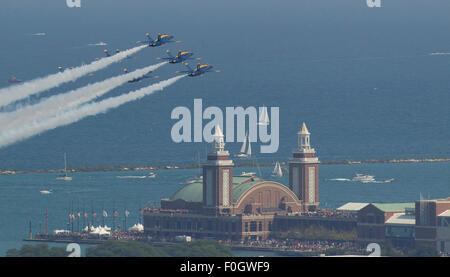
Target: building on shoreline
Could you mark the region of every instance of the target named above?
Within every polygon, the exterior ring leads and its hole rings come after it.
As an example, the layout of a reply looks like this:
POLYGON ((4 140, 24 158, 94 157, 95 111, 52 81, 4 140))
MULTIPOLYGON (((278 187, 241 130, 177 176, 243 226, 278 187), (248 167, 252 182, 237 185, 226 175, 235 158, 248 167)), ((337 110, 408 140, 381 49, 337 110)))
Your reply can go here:
POLYGON ((210 238, 235 241, 250 240, 264 240, 276 233, 284 233, 301 231, 311 227, 316 227, 331 231, 355 233, 354 241, 364 247, 373 242, 382 243, 389 242, 397 248, 411 248, 426 245, 435 247, 439 252, 448 253, 450 246, 450 199, 421 200, 414 203, 348 203, 335 210, 319 210, 319 182, 318 175, 320 163, 310 143, 310 134, 304 122, 298 134, 298 144, 289 162, 289 184, 285 185, 274 181, 268 181, 256 176, 233 175, 234 164, 225 148, 224 137, 218 126, 215 131, 215 140, 204 164, 202 177, 182 188, 169 198, 161 199, 161 207, 148 207, 144 209, 144 233, 157 238, 173 238, 180 235, 187 235, 197 238, 210 238))
POLYGON ((290 175, 289 186, 273 181, 268 181, 256 176, 242 176, 233 174, 233 161, 229 159, 230 155, 225 146, 223 133, 217 125, 215 132, 215 140, 206 160, 203 164, 203 178, 185 186, 168 199, 162 199, 160 208, 147 207, 144 211, 144 229, 146 233, 161 237, 171 237, 186 234, 199 238, 212 237, 219 239, 244 240, 249 239, 267 239, 272 232, 282 231, 314 225, 332 229, 353 230, 356 226, 356 221, 347 217, 338 217, 336 212, 329 211, 325 213, 319 211, 319 192, 318 171, 319 161, 310 145, 310 134, 304 122, 298 134, 298 144, 289 163, 289 169, 290 175))

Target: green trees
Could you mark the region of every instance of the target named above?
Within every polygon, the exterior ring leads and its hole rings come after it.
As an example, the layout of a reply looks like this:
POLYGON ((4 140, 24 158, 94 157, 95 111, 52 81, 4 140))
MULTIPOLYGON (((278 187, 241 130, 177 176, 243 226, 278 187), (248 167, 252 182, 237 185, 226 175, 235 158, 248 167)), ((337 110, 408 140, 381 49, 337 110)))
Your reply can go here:
POLYGON ((92 247, 86 249, 86 256, 91 257, 229 257, 233 255, 230 248, 222 245, 214 241, 204 241, 200 240, 192 242, 179 244, 163 247, 154 247, 146 243, 140 242, 132 242, 110 241, 103 244, 92 247))
POLYGON ((284 239, 288 238, 293 239, 316 240, 326 240, 347 241, 351 241, 356 240, 357 236, 356 230, 348 231, 347 232, 334 230, 332 229, 327 229, 323 227, 319 226, 311 226, 301 230, 294 230, 286 232, 278 232, 274 234, 274 238, 280 239, 284 239))
POLYGON ((15 249, 11 249, 7 250, 6 256, 9 257, 67 257, 69 253, 68 253, 64 247, 54 247, 48 248, 50 247, 46 244, 39 244, 35 245, 23 245, 19 250, 15 249))
MULTIPOLYGON (((162 247, 155 247, 145 242, 127 241, 110 241, 94 246, 86 248, 86 257, 230 257, 234 255, 229 247, 222 245, 215 241, 203 240, 199 240, 193 242, 176 244, 162 247)), ((35 245, 24 245, 19 249, 9 249, 7 252, 7 257, 67 257, 69 254, 64 247, 55 247, 49 248, 48 244, 39 244, 35 245)))
POLYGON ((164 257, 168 255, 161 249, 154 247, 146 243, 138 242, 113 241, 109 241, 102 244, 97 245, 86 249, 86 256, 89 257, 164 257))

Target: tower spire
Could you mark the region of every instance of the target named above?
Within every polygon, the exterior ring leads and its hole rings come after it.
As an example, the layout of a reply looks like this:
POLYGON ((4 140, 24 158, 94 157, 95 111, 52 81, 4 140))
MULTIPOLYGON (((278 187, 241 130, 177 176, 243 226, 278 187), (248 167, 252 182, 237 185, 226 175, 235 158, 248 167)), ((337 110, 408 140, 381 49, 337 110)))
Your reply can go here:
POLYGON ((298 140, 298 146, 293 152, 293 157, 289 162, 290 181, 289 182, 291 189, 303 203, 303 209, 306 211, 314 210, 318 208, 319 204, 318 189, 318 169, 319 161, 317 157, 315 157, 315 152, 314 148, 311 148, 310 141, 310 133, 305 123, 303 122, 299 132, 297 132, 298 140))
POLYGON ((224 213, 228 214, 231 212, 230 208, 233 204, 233 176, 232 171, 234 166, 233 161, 229 159, 229 152, 225 148, 224 136, 219 125, 216 125, 213 137, 214 139, 212 150, 207 156, 207 160, 203 165, 203 207, 207 213, 215 214, 220 213, 224 213))
POLYGON ((213 135, 214 139, 214 152, 219 152, 224 151, 225 146, 224 137, 223 133, 219 125, 216 125, 215 128, 215 134, 213 135))

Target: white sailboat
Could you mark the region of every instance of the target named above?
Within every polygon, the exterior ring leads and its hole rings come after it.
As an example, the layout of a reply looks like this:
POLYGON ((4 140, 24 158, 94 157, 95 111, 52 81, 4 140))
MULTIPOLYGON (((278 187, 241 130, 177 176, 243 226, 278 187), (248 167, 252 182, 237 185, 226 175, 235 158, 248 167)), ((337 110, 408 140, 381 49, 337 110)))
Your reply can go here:
POLYGON ((263 107, 259 109, 259 118, 258 125, 265 125, 265 126, 269 125, 270 121, 269 120, 267 109, 267 107, 263 106, 263 107))
POLYGON ((248 134, 246 134, 246 136, 242 145, 241 150, 240 148, 240 153, 236 154, 235 157, 242 158, 247 158, 251 157, 252 152, 251 147, 251 143, 249 139, 248 134), (248 148, 247 145, 247 140, 248 142, 248 148), (247 151, 246 149, 247 147, 247 151))
POLYGON ((68 176, 67 171, 67 164, 66 153, 64 153, 64 164, 65 162, 64 174, 56 177, 57 180, 71 181, 72 179, 72 177, 68 176))
POLYGON ((275 166, 271 175, 271 176, 276 177, 282 177, 283 175, 281 166, 279 162, 276 162, 275 166))

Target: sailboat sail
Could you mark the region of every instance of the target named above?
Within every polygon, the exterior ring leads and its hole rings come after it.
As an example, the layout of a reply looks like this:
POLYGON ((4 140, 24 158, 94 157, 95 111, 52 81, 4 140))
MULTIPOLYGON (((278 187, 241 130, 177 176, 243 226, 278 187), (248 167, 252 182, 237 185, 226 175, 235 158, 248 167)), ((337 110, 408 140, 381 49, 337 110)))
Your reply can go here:
POLYGON ((247 138, 248 138, 246 133, 246 136, 242 145, 241 150, 240 148, 240 153, 245 153, 247 138))
POLYGON ((247 153, 246 153, 248 157, 250 157, 252 152, 251 151, 251 143, 249 138, 248 140, 248 146, 247 153))
POLYGON ((282 177, 283 175, 281 166, 279 162, 276 162, 275 166, 272 173, 272 176, 282 177))
POLYGON ((269 119, 267 111, 267 107, 262 107, 261 109, 260 107, 259 120, 258 125, 268 125, 269 123, 269 119))
POLYGON ((64 175, 56 177, 57 180, 71 181, 72 179, 72 177, 68 176, 67 171, 67 162, 66 153, 64 153, 64 162, 65 166, 64 171, 64 175))

